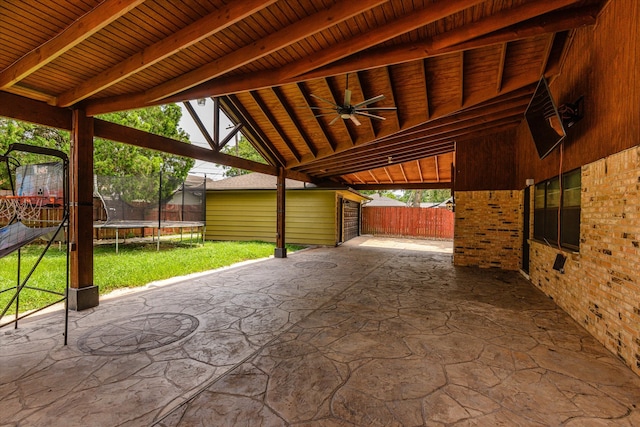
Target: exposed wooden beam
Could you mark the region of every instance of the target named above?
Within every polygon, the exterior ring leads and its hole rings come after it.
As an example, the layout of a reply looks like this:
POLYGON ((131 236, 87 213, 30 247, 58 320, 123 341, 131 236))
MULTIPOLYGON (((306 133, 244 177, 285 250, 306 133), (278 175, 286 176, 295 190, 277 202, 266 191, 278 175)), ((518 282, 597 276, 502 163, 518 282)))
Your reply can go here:
POLYGON ((486 122, 488 117, 498 114, 503 114, 506 110, 508 115, 510 110, 523 112, 536 86, 528 86, 523 90, 514 91, 514 94, 507 94, 475 107, 471 107, 452 115, 436 119, 418 126, 403 130, 397 133, 345 150, 337 151, 329 155, 319 155, 315 160, 302 163, 300 167, 305 168, 313 165, 334 162, 337 155, 343 154, 347 156, 366 151, 380 149, 384 147, 388 148, 396 144, 400 146, 407 143, 413 138, 427 136, 442 128, 461 125, 480 124, 486 122))
POLYGON ((452 188, 452 182, 441 182, 437 183, 431 182, 424 182, 422 183, 407 183, 375 184, 356 184, 352 185, 352 188, 358 191, 363 190, 399 190, 422 189, 448 189, 452 188))
POLYGON ((502 90, 504 71, 508 46, 507 42, 501 43, 500 52, 500 59, 498 67, 498 74, 496 84, 496 93, 500 93, 501 89, 502 90))
POLYGON ((292 24, 253 43, 232 52, 197 69, 182 75, 146 91, 145 98, 147 102, 156 101, 197 85, 270 54, 276 51, 299 41, 311 35, 315 34, 387 1, 388 0, 361 0, 356 2, 349 0, 343 0, 323 10, 299 20, 292 24))
POLYGON ((203 123, 201 119, 189 101, 185 101, 183 104, 194 121, 196 125, 205 139, 207 141, 211 148, 217 151, 218 147, 216 143, 203 123))
POLYGON ((424 182, 424 178, 422 170, 420 163, 420 162, 419 158, 416 162, 421 182, 424 182))
POLYGON ((464 85, 464 72, 465 68, 464 65, 465 55, 465 51, 460 51, 459 53, 460 69, 459 71, 460 75, 459 90, 460 96, 459 95, 460 108, 463 108, 465 100, 464 85))
POLYGON ((0 90, 8 87, 23 79, 32 73, 41 68, 111 23, 142 3, 145 0, 104 0, 104 1, 43 44, 28 53, 8 67, 0 72, 0 90))
POLYGON ((297 118, 292 115, 293 108, 287 101, 284 96, 281 89, 278 87, 274 87, 270 89, 273 94, 278 101, 282 110, 286 113, 290 120, 293 125, 300 136, 302 141, 306 146, 308 150, 314 158, 316 156, 317 152, 306 132, 302 128, 297 118))
POLYGON ((435 169, 436 177, 436 181, 438 182, 440 181, 439 170, 438 159, 438 155, 434 156, 435 169))
MULTIPOLYGON (((593 7, 573 8, 570 15, 565 11, 548 14, 541 18, 531 19, 534 15, 521 16, 517 13, 509 14, 511 24, 508 28, 500 27, 498 23, 506 21, 504 16, 499 17, 499 22, 492 22, 493 17, 484 18, 473 25, 483 24, 473 31, 468 31, 465 27, 440 34, 436 40, 438 48, 434 47, 434 41, 429 40, 373 49, 349 57, 300 76, 299 79, 309 79, 325 77, 349 72, 413 61, 443 54, 484 47, 506 42, 514 41, 549 33, 571 29, 582 26, 595 24, 599 8, 593 7), (464 39, 465 35, 471 38, 464 39), (477 35, 472 37, 469 33, 477 35)), ((530 4, 542 4, 540 3, 526 3, 530 4)), ((561 0, 566 2, 571 0, 561 0)))
POLYGON ((309 71, 331 63, 389 40, 393 38, 460 12, 484 1, 485 0, 440 0, 421 9, 408 14, 385 25, 379 26, 361 34, 357 34, 353 37, 321 51, 308 56, 285 67, 282 77, 285 79, 301 75, 309 71))
POLYGON ((249 140, 261 155, 267 161, 274 166, 284 166, 285 160, 275 148, 263 132, 250 120, 250 116, 238 100, 236 96, 231 95, 224 98, 228 101, 227 108, 232 108, 239 117, 238 122, 242 122, 248 127, 249 133, 255 137, 249 140))
MULTIPOLYGON (((430 50, 430 42, 422 43, 418 42, 369 50, 366 55, 354 55, 299 77, 283 79, 279 69, 246 75, 241 75, 213 80, 165 99, 157 104, 168 102, 180 102, 190 99, 224 95, 320 78, 361 70, 417 60, 432 56, 464 50, 480 48, 497 44, 533 37, 552 32, 563 31, 582 26, 594 25, 599 11, 598 7, 573 8, 570 15, 563 11, 548 14, 539 19, 532 19, 472 40, 435 51, 430 50)), ((142 107, 150 105, 142 94, 112 97, 87 102, 86 109, 88 115, 93 115, 142 107)))
POLYGON ((377 184, 379 184, 379 181, 378 180, 372 172, 371 170, 368 170, 369 175, 370 175, 377 184))
POLYGON ((235 1, 185 27, 166 38, 157 42, 97 75, 83 82, 74 88, 60 95, 58 99, 58 106, 69 106, 127 78, 137 72, 151 66, 189 46, 194 44, 230 26, 252 14, 276 2, 278 0, 247 0, 241 2, 235 1))
POLYGON ((391 176, 387 168, 388 167, 383 167, 383 169, 388 178, 390 182, 390 183, 394 183, 394 181, 391 176))
POLYGON ((268 106, 264 102, 261 96, 257 92, 253 91, 249 93, 249 94, 267 120, 270 124, 291 153, 297 161, 300 161, 300 155, 288 136, 286 134, 281 126, 278 122, 268 106))
POLYGON ((0 91, 0 116, 37 124, 64 130, 71 131, 72 127, 72 114, 71 110, 51 106, 44 103, 2 91, 0 91))
POLYGON ((97 137, 172 154, 196 159, 247 170, 259 172, 271 175, 277 175, 277 168, 272 166, 224 154, 169 138, 160 136, 125 126, 97 119, 95 119, 94 127, 95 131, 95 136, 97 137))
MULTIPOLYGON (((318 120, 320 119, 314 115, 315 122, 321 130, 324 137, 325 135, 325 142, 329 145, 331 153, 335 151, 335 146, 334 142, 326 137, 328 134, 327 128, 322 121, 318 120)), ((297 83, 296 86, 298 90, 303 98, 305 103, 304 107, 310 109, 312 103, 310 98, 307 93, 308 91, 304 88, 303 83, 297 83)), ((318 152, 317 150, 313 150, 313 159, 317 156, 318 152)))
POLYGON ((409 181, 405 172, 404 168, 402 164, 398 164, 399 167, 403 176, 404 180, 404 181, 408 183, 409 181))

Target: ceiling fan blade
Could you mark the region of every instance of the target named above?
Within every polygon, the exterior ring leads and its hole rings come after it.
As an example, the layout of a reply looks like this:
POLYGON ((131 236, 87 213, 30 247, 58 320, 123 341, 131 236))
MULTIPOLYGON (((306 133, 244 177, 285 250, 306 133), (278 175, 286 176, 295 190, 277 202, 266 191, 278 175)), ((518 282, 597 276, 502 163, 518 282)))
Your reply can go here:
POLYGON ((358 111, 371 111, 378 110, 389 111, 393 111, 397 110, 397 107, 367 107, 365 108, 357 108, 358 111))
POLYGON ((309 108, 313 110, 327 110, 336 111, 336 108, 328 107, 319 107, 311 106, 307 108, 309 108))
POLYGON ((378 115, 371 114, 361 111, 355 111, 354 114, 356 114, 368 117, 373 118, 380 120, 386 120, 386 118, 378 115))
POLYGON ((325 99, 314 94, 310 94, 310 96, 320 100, 331 105, 336 108, 340 107, 339 106, 333 102, 325 99))
POLYGON ((329 124, 329 125, 333 125, 339 118, 340 120, 340 115, 337 115, 329 124))
POLYGON ((351 114, 349 117, 352 122, 357 126, 360 126, 361 124, 361 122, 356 118, 354 114, 351 114))
POLYGON ((351 91, 348 89, 345 90, 344 103, 344 107, 347 108, 350 106, 351 100, 351 91))
POLYGON ((357 108, 359 107, 368 105, 385 99, 385 96, 383 95, 379 95, 377 96, 361 102, 355 105, 353 105, 353 108, 357 108))
POLYGON ((335 113, 324 113, 315 115, 313 116, 317 118, 319 117, 323 117, 336 115, 335 114, 335 113))

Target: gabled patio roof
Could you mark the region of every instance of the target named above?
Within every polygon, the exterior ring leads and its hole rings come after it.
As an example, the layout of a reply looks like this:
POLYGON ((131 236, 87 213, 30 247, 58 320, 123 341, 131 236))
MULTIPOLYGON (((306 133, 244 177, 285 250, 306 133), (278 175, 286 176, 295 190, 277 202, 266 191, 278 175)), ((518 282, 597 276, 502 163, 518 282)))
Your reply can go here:
MULTIPOLYGON (((300 179, 319 181, 326 180, 359 186, 436 188, 450 187, 456 142, 517 127, 540 75, 553 78, 562 68, 563 58, 574 28, 594 24, 605 0, 549 0, 545 1, 457 0, 278 1, 108 0, 66 1, 10 0, 3 2, 0 17, 0 115, 64 126, 52 119, 55 110, 48 109, 46 121, 28 99, 60 108, 82 108, 90 115, 171 102, 213 97, 232 119, 244 126, 243 131, 273 167, 283 167, 300 179), (385 109, 363 111, 382 119, 336 111, 343 105, 348 88, 350 101, 346 104, 385 109)), ((209 160, 222 158, 181 146, 176 140, 150 146, 209 160)), ((96 133, 138 144, 141 139, 96 126, 96 133)), ((235 162, 249 169, 256 164, 235 162)))

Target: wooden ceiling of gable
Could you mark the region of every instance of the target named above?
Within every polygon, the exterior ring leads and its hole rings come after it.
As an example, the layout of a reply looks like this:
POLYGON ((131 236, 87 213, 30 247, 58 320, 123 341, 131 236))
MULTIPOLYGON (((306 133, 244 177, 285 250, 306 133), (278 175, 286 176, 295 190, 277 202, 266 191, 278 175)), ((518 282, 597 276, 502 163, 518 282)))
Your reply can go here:
POLYGON ((312 179, 337 181, 356 186, 450 186, 456 141, 493 133, 518 125, 541 74, 550 77, 560 72, 563 55, 574 27, 594 24, 604 0, 363 0, 359 1, 335 0, 206 1, 196 0, 56 0, 5 0, 0 21, 0 90, 61 107, 83 107, 90 115, 198 98, 215 97, 233 119, 245 123, 244 133, 272 165, 307 174, 312 179), (371 111, 385 120, 357 115, 360 125, 332 114, 318 116, 316 107, 327 107, 325 100, 342 105, 346 88, 352 92, 352 105, 382 94, 386 98, 368 107, 397 107, 393 110, 371 111))

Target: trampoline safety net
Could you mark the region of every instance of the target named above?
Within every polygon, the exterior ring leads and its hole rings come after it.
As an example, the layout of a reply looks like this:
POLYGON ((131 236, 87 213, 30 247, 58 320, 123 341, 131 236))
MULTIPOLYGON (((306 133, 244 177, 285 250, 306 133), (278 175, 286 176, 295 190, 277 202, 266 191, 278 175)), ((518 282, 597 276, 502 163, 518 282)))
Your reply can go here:
POLYGON ((103 211, 96 214, 96 222, 99 226, 116 228, 157 227, 161 228, 184 227, 198 227, 204 225, 205 207, 205 179, 190 179, 184 182, 176 178, 162 175, 155 176, 133 176, 125 177, 103 176, 94 176, 94 197, 99 198, 103 207, 103 211))

